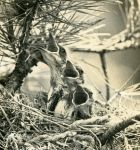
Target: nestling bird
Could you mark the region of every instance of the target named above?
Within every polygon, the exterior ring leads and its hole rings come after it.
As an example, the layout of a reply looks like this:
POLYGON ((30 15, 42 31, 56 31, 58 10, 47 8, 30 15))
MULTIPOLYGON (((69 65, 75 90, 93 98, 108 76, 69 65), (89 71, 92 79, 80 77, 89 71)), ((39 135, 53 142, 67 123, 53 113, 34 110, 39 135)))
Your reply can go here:
POLYGON ((74 106, 74 110, 72 114, 72 118, 76 119, 75 120, 79 119, 83 119, 90 118, 92 113, 92 107, 93 101, 92 96, 92 92, 87 89, 88 88, 83 88, 83 87, 78 85, 73 94, 72 103, 74 106))
POLYGON ((78 85, 75 90, 74 92, 70 92, 69 94, 64 96, 58 103, 55 109, 55 115, 58 116, 64 117, 76 120, 79 119, 85 119, 90 117, 92 113, 93 100, 92 97, 92 92, 86 88, 78 85))
POLYGON ((67 56, 66 50, 60 45, 57 42, 54 36, 50 30, 49 32, 49 36, 48 47, 47 49, 49 54, 51 54, 51 55, 56 61, 55 66, 56 64, 57 69, 53 69, 51 67, 51 74, 50 85, 51 85, 48 96, 48 98, 49 100, 53 92, 56 85, 57 84, 55 83, 59 81, 55 79, 59 78, 59 74, 58 76, 59 71, 58 71, 59 69, 58 68, 62 67, 65 64, 67 56))

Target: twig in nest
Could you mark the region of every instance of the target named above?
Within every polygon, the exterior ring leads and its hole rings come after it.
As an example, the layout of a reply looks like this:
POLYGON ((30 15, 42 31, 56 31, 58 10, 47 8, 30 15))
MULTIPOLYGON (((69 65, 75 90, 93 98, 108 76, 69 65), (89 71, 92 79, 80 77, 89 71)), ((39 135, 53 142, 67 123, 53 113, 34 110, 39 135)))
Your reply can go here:
POLYGON ((94 117, 84 120, 85 119, 78 120, 74 122, 70 125, 70 129, 71 127, 72 129, 77 127, 78 126, 88 125, 95 124, 100 124, 104 122, 108 122, 109 121, 109 117, 107 114, 106 116, 98 117, 94 117))
POLYGON ((74 131, 66 131, 66 132, 54 135, 55 134, 51 135, 46 134, 42 135, 39 135, 36 137, 28 141, 28 143, 36 142, 44 140, 44 141, 51 142, 57 141, 61 139, 63 139, 67 137, 72 137, 76 135, 77 133, 74 131))
POLYGON ((5 150, 10 148, 11 150, 11 145, 13 149, 18 150, 19 150, 19 145, 22 144, 22 139, 20 135, 20 134, 11 133, 7 138, 5 148, 5 150))
POLYGON ((8 116, 2 106, 0 106, 0 108, 2 112, 5 117, 11 128, 13 128, 12 124, 9 118, 8 117, 8 116))

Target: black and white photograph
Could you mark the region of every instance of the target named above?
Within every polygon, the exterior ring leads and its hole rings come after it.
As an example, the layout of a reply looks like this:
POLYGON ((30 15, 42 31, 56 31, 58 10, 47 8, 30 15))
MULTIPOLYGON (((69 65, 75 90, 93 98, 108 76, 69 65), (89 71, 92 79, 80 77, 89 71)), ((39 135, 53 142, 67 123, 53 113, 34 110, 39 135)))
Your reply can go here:
POLYGON ((140 150, 140 0, 0 0, 0 150, 140 150))

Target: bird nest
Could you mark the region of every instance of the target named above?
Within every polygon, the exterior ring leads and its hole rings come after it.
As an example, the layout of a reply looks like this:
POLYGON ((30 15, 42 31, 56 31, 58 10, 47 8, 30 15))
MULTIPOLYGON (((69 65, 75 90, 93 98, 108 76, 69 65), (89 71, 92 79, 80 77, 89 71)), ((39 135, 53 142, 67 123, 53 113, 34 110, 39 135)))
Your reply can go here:
POLYGON ((55 115, 50 115, 46 112, 43 112, 39 105, 38 101, 32 101, 27 97, 21 94, 17 94, 13 97, 5 97, 1 95, 0 102, 1 103, 0 108, 1 109, 0 114, 0 122, 1 120, 0 129, 0 145, 1 149, 18 150, 20 149, 25 150, 41 150, 54 149, 54 150, 58 149, 80 150, 80 149, 84 150, 97 149, 107 149, 114 150, 118 149, 122 150, 131 148, 135 149, 139 148, 140 139, 139 134, 140 128, 139 119, 140 121, 140 116, 136 115, 130 118, 126 117, 122 113, 117 112, 117 114, 113 109, 114 115, 111 109, 106 109, 106 112, 102 115, 94 114, 91 118, 85 119, 76 120, 68 119, 60 117, 56 117, 55 115), (111 122, 115 119, 116 121, 118 117, 120 120, 113 123, 111 122))

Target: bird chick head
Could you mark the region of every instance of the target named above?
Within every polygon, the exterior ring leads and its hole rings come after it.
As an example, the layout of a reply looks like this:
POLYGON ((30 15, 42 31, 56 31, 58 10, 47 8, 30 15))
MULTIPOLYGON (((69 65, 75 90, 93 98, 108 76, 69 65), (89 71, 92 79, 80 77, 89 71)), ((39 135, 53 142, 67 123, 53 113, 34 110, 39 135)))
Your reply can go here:
POLYGON ((47 46, 48 51, 52 52, 53 53, 57 53, 59 49, 58 45, 53 34, 51 33, 53 32, 49 32, 49 36, 48 47, 47 46))
POLYGON ((66 51, 62 46, 58 44, 53 34, 51 34, 53 33, 49 31, 49 36, 48 47, 47 48, 50 53, 51 51, 51 55, 52 53, 53 55, 57 60, 63 64, 66 63, 67 55, 66 51))
POLYGON ((79 74, 74 65, 68 60, 67 61, 66 66, 63 71, 63 76, 65 77, 76 78, 80 75, 79 74))
POLYGON ((84 88, 78 85, 77 88, 76 87, 74 94, 73 92, 73 96, 72 103, 75 105, 80 105, 84 103, 86 103, 89 98, 89 97, 88 93, 84 90, 84 88))

